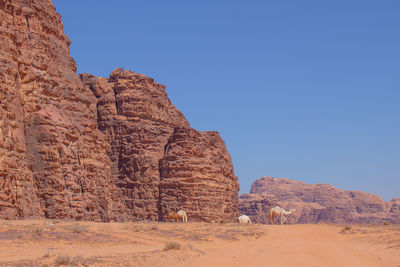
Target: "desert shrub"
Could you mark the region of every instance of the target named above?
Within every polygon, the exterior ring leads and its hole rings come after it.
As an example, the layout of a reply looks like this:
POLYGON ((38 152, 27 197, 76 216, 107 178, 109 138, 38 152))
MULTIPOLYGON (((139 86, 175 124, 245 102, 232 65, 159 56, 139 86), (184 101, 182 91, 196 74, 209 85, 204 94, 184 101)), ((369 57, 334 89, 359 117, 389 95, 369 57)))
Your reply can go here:
POLYGON ((265 236, 265 233, 261 231, 256 231, 252 230, 254 231, 246 231, 242 233, 241 234, 241 235, 251 237, 253 237, 257 239, 263 236, 264 234, 265 236))
POLYGON ((57 266, 64 265, 70 265, 72 262, 73 261, 71 257, 66 255, 60 255, 55 259, 55 263, 57 266))
POLYGON ((345 233, 350 230, 352 229, 352 227, 348 225, 347 225, 339 232, 341 233, 345 233))
POLYGON ((203 237, 199 234, 193 233, 195 234, 191 234, 188 236, 188 240, 189 239, 193 241, 199 241, 203 240, 203 237))
POLYGON ((71 227, 72 232, 77 233, 89 232, 88 231, 88 229, 84 226, 79 224, 75 224, 72 226, 71 227))
POLYGON ((154 225, 150 227, 150 230, 158 230, 158 226, 156 225, 154 225))
POLYGON ((47 225, 46 229, 47 227, 47 230, 51 231, 55 231, 56 228, 55 225, 47 225))
POLYGON ((171 241, 170 241, 166 243, 164 249, 163 249, 164 251, 171 250, 177 250, 181 249, 181 247, 180 243, 171 241))
POLYGON ((390 223, 388 222, 384 222, 383 225, 390 225, 390 223))
POLYGON ((42 236, 43 234, 43 229, 42 229, 38 227, 32 230, 32 236, 37 238, 42 236))
POLYGON ((73 257, 72 257, 65 255, 59 255, 55 260, 55 265, 59 266, 63 265, 72 266, 89 266, 88 261, 81 256, 80 255, 73 257))

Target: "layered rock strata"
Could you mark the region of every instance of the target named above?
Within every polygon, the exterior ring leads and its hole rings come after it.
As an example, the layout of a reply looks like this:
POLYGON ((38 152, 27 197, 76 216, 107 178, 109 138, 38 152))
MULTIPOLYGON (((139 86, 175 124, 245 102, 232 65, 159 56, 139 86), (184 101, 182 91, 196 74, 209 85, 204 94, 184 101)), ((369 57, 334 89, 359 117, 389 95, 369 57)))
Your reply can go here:
POLYGON ((102 221, 149 220, 162 220, 168 209, 184 208, 198 220, 233 220, 237 214, 237 202, 238 182, 234 175, 230 157, 223 142, 217 134, 198 132, 190 128, 186 119, 169 101, 164 87, 146 76, 119 69, 113 72, 108 79, 88 75, 76 76, 76 63, 69 55, 70 40, 64 34, 61 20, 50 0, 0 0, 0 218, 35 218, 39 217, 102 221), (205 142, 199 145, 205 154, 199 154, 190 147, 183 147, 185 143, 205 142), (182 155, 173 149, 175 139, 179 139, 182 155), (187 132, 187 141, 175 137, 180 131, 187 132), (208 202, 197 205, 199 191, 208 202), (177 164, 184 170, 193 170, 183 177, 178 169, 177 164), (217 207, 225 206, 224 214, 217 212, 217 207), (217 147, 209 147, 215 142, 217 147))
POLYGON ((0 116, 0 175, 1 179, 0 192, 0 216, 4 218, 37 217, 83 219, 108 221, 113 215, 109 211, 115 211, 123 217, 123 210, 118 210, 118 196, 114 194, 114 187, 110 182, 110 162, 107 152, 109 146, 105 141, 103 133, 97 129, 96 103, 94 95, 85 88, 76 74, 76 64, 69 54, 70 41, 64 34, 60 17, 56 12, 50 1, 10 1, 0 0, 0 34, 2 42, 0 64, 0 97, 1 101, 0 116))
POLYGON ((143 75, 120 69, 115 69, 108 79, 87 74, 82 74, 81 79, 96 95, 98 103, 98 111, 99 127, 106 135, 108 141, 111 145, 111 168, 113 179, 122 192, 124 202, 131 217, 146 220, 165 220, 167 212, 183 209, 187 212, 189 219, 197 221, 233 221, 237 215, 237 193, 239 189, 237 178, 234 176, 232 162, 224 143, 217 132, 200 132, 190 128, 188 122, 179 110, 170 102, 165 91, 165 86, 158 84, 152 79, 143 75))
MULTIPOLYGON (((400 221, 398 199, 395 199, 390 202, 385 202, 378 196, 360 191, 345 191, 334 187, 328 184, 308 184, 298 181, 281 178, 264 177, 255 181, 252 186, 250 196, 262 194, 267 194, 275 197, 278 204, 286 209, 296 209, 295 213, 288 216, 290 223, 315 223, 319 222, 342 223, 365 223, 396 222, 400 221)), ((255 202, 246 195, 242 195, 239 202, 244 202, 249 205, 255 202)), ((251 212, 247 207, 242 204, 239 210, 244 213, 251 212)))
POLYGON ((171 208, 174 210, 180 208, 189 211, 190 216, 193 220, 211 222, 227 222, 236 221, 238 200, 237 193, 239 189, 239 185, 233 171, 233 167, 231 163, 231 159, 218 132, 199 132, 189 128, 176 128, 165 147, 165 156, 160 162, 160 173, 161 177, 160 186, 160 216, 165 219, 166 215, 171 208))

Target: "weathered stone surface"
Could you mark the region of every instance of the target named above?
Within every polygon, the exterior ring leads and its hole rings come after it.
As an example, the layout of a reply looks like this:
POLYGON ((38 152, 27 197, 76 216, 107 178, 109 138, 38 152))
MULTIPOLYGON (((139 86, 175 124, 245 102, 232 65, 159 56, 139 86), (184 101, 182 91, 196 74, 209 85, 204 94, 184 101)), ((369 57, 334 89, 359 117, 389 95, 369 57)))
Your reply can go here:
POLYGON ((95 94, 98 100, 99 128, 107 135, 108 141, 111 145, 111 151, 110 155, 113 180, 122 193, 122 201, 126 207, 131 219, 141 219, 158 220, 159 216, 158 204, 159 200, 159 188, 160 180, 159 161, 163 158, 165 146, 175 127, 188 127, 189 124, 182 114, 171 104, 165 92, 165 87, 156 83, 149 77, 129 71, 122 71, 122 69, 117 69, 111 74, 109 79, 95 77, 88 74, 82 74, 81 79, 95 94))
POLYGON ((389 215, 392 219, 394 221, 400 222, 400 198, 395 198, 394 200, 393 198, 391 202, 387 202, 387 206, 389 210, 389 215))
POLYGON ((163 219, 165 210, 183 208, 197 220, 232 220, 237 214, 237 201, 238 183, 233 171, 231 160, 223 142, 216 133, 203 133, 193 130, 180 111, 173 106, 167 96, 164 86, 154 82, 151 78, 129 71, 115 70, 108 79, 95 77, 88 74, 77 76, 75 63, 69 54, 70 41, 64 34, 60 16, 56 12, 50 0, 0 0, 0 218, 30 218, 39 217, 105 221, 115 220, 119 221, 148 219, 153 220, 163 219), (182 146, 186 142, 178 137, 180 130, 187 134, 187 143, 200 142, 199 147, 207 154, 201 155, 190 147, 182 146), (179 164, 182 170, 196 169, 191 177, 180 177, 180 170, 173 167, 179 164), (183 151, 166 148, 178 139, 183 151), (203 194, 200 210, 197 204, 199 199, 190 193, 203 194), (222 216, 218 210, 225 206, 222 216), (167 176, 175 172, 177 177, 167 176), (191 178, 191 185, 186 178, 191 178))
POLYGON ((201 132, 188 128, 176 128, 165 147, 165 156, 160 162, 160 173, 161 177, 160 190, 160 216, 164 221, 169 210, 182 209, 186 210, 189 217, 196 221, 217 222, 228 222, 235 221, 238 214, 237 209, 237 193, 239 189, 239 185, 237 179, 234 175, 232 161, 223 141, 218 132, 201 132))
POLYGON ((111 167, 113 179, 122 192, 124 203, 132 219, 166 220, 166 214, 170 211, 185 210, 190 220, 205 221, 233 221, 237 215, 237 193, 239 189, 237 179, 234 175, 231 159, 219 134, 215 132, 200 132, 190 128, 189 124, 180 111, 172 105, 165 92, 165 87, 157 83, 152 79, 143 75, 120 69, 115 69, 109 79, 98 77, 88 74, 82 74, 81 79, 94 93, 98 100, 99 128, 107 135, 107 139, 111 146, 111 167))
POLYGON ((69 54, 69 40, 64 34, 60 17, 56 12, 51 2, 47 0, 27 1, 10 1, 0 0, 0 34, 2 42, 0 64, 0 97, 1 101, 0 116, 0 171, 2 182, 0 186, 0 216, 4 218, 37 217, 101 220, 106 221, 113 218, 108 210, 116 210, 119 202, 109 181, 110 173, 110 161, 107 155, 108 145, 104 140, 104 134, 97 129, 97 117, 95 96, 89 91, 85 89, 76 73, 76 64, 69 54))
MULTIPOLYGON (((389 202, 385 202, 378 196, 360 191, 345 191, 334 187, 328 184, 308 184, 298 181, 281 178, 264 177, 255 181, 252 186, 250 195, 268 194, 275 197, 279 205, 288 210, 292 208, 297 210, 297 212, 288 216, 290 223, 314 223, 318 222, 345 223, 377 223, 385 221, 396 222, 399 218, 399 202, 397 198, 389 202)), ((240 206, 240 211, 244 213, 251 211, 246 207, 255 201, 246 196, 241 196, 240 201, 247 202, 246 206, 240 206)))

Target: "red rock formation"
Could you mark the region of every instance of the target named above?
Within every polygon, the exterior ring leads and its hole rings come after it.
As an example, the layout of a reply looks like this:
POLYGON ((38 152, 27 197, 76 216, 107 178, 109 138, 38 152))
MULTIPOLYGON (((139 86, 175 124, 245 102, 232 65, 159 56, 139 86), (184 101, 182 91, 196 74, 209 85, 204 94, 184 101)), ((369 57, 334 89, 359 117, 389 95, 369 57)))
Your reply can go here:
POLYGON ((84 88, 79 78, 75 73, 77 65, 69 55, 69 40, 63 32, 60 16, 56 12, 50 0, 26 1, 1 1, 0 3, 0 32, 2 43, 1 48, 0 97, 1 101, 0 130, 0 142, 1 159, 0 170, 2 182, 0 189, 1 196, 0 213, 2 218, 32 217, 45 216, 49 218, 63 218, 101 220, 106 221, 113 217, 108 211, 116 209, 118 200, 113 187, 109 182, 110 173, 109 160, 107 156, 108 145, 104 140, 104 136, 97 128, 95 98, 92 93, 84 88))
POLYGON ((112 148, 111 159, 113 179, 122 192, 123 200, 132 219, 166 220, 166 213, 184 208, 190 220, 203 221, 233 221, 237 215, 237 193, 239 189, 237 179, 234 175, 231 159, 219 134, 215 132, 200 132, 190 128, 189 124, 182 114, 170 102, 165 91, 165 87, 155 82, 150 78, 133 72, 117 69, 111 74, 109 79, 97 77, 87 74, 82 74, 81 79, 95 94, 98 100, 99 127, 107 136, 112 148))
POLYGON ((392 221, 399 223, 400 223, 400 198, 395 198, 394 200, 393 198, 391 202, 387 202, 387 206, 389 210, 389 215, 392 219, 392 221))
MULTIPOLYGON (((328 184, 308 184, 301 182, 282 178, 278 179, 270 177, 264 177, 255 181, 252 186, 250 196, 265 193, 275 196, 279 205, 287 209, 293 208, 297 210, 295 213, 288 216, 289 222, 296 223, 314 223, 322 221, 336 223, 376 223, 384 221, 395 221, 397 217, 396 212, 397 208, 395 199, 390 205, 386 203, 379 197, 375 195, 359 191, 345 191, 334 187, 328 184)), ((248 202, 252 203, 252 201, 246 201, 247 197, 241 196, 240 201, 248 202)), ((247 208, 240 208, 240 211, 244 213, 249 212, 247 208)))
POLYGON ((129 71, 118 69, 111 74, 109 79, 95 77, 88 74, 81 75, 82 80, 92 89, 98 99, 99 128, 107 135, 108 141, 111 145, 111 168, 114 182, 120 189, 122 193, 122 200, 132 219, 141 219, 158 220, 159 214, 158 210, 160 175, 159 162, 163 157, 165 146, 175 127, 188 127, 189 124, 182 114, 170 102, 165 91, 165 87, 156 83, 149 77, 129 71))
MULTIPOLYGON (((201 207, 205 212, 204 220, 216 219, 231 220, 238 214, 236 209, 238 185, 229 156, 222 141, 211 134, 198 132, 190 128, 186 119, 170 102, 163 86, 156 83, 151 78, 121 69, 114 71, 108 79, 88 75, 76 76, 76 63, 69 55, 70 40, 64 34, 60 16, 56 12, 50 0, 0 0, 0 34, 1 38, 0 55, 0 218, 28 218, 37 217, 82 219, 103 221, 118 220, 163 219, 165 209, 183 207, 198 220, 203 219, 198 211, 197 198, 193 198, 193 207, 189 204, 192 196, 188 191, 208 193, 201 207), (192 175, 193 185, 178 193, 186 197, 168 207, 173 195, 167 182, 162 182, 160 162, 165 165, 163 172, 169 173, 168 166, 173 166, 172 155, 165 161, 166 145, 174 139, 177 129, 195 133, 198 139, 188 136, 188 142, 205 142, 200 145, 210 156, 200 157, 188 146, 182 155, 176 154, 176 160, 183 169, 193 168, 185 163, 192 164, 203 161, 204 166, 192 175), (226 204, 224 216, 217 212, 216 207, 226 204), (221 158, 211 160, 211 149, 220 149, 214 153, 221 158), (160 196, 163 191, 169 199, 164 201, 160 196), (214 185, 202 180, 215 180, 214 185), (216 147, 206 147, 215 141, 216 147)), ((189 183, 184 179, 171 179, 178 188, 189 183)))
POLYGON ((173 134, 169 139, 165 147, 165 156, 160 162, 160 172, 161 176, 160 193, 160 216, 164 220, 169 210, 182 209, 186 210, 189 217, 196 221, 219 222, 227 222, 236 221, 237 214, 237 193, 239 189, 239 185, 234 174, 230 156, 225 147, 225 145, 218 132, 201 132, 188 128, 176 128, 173 134))

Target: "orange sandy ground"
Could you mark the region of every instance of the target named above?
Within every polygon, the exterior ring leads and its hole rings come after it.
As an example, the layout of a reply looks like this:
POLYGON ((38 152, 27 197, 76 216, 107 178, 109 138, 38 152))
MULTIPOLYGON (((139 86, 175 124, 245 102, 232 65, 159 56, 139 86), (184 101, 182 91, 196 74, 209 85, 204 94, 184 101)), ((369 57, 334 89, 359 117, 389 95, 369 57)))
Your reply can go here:
POLYGON ((0 266, 204 266, 208 267, 231 266, 364 266, 400 266, 400 225, 390 225, 346 226, 324 224, 304 225, 249 225, 193 223, 113 223, 73 222, 42 220, 28 220, 24 221, 0 221, 0 266))

